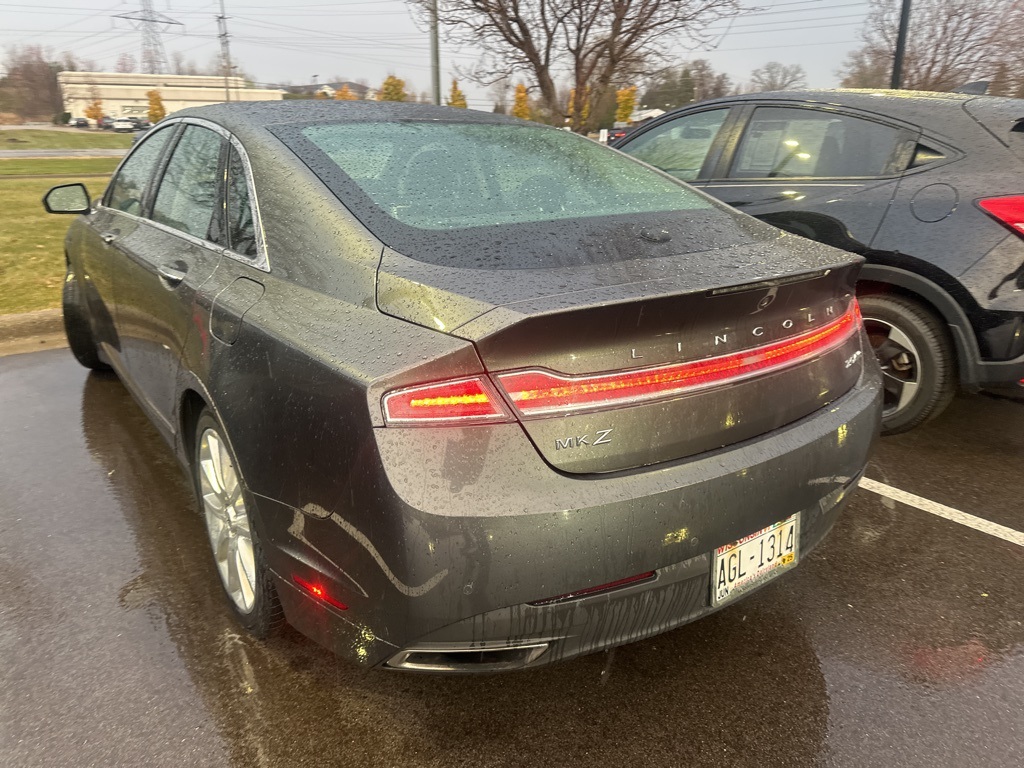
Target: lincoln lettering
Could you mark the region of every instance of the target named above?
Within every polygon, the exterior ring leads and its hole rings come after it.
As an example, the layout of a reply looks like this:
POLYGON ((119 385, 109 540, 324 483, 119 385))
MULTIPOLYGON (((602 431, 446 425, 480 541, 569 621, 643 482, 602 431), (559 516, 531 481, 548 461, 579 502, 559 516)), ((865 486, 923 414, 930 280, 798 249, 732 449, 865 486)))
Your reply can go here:
MULTIPOLYGON (((743 336, 764 342, 773 338, 772 330, 778 335, 797 330, 802 330, 811 325, 836 318, 836 309, 833 304, 822 308, 802 310, 800 313, 776 322, 758 325, 745 331, 724 329, 711 335, 713 347, 738 344, 743 336)), ((632 360, 642 360, 648 350, 643 347, 630 347, 628 357, 632 360)), ((680 355, 684 355, 684 342, 677 339, 675 346, 675 352, 680 355)), ((572 448, 576 445, 573 439, 572 448)), ((566 441, 555 441, 561 444, 566 441)))

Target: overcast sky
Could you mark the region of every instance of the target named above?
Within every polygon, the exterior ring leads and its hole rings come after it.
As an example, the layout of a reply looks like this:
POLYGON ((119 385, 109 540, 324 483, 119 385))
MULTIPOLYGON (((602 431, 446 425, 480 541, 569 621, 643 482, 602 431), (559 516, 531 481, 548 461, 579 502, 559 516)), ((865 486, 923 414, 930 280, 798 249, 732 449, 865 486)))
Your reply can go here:
MULTIPOLYGON (((389 72, 397 75, 418 92, 430 89, 429 40, 402 0, 298 0, 294 3, 277 0, 226 0, 232 56, 241 67, 262 82, 308 83, 315 74, 323 83, 337 76, 379 84, 389 72)), ((755 3, 761 12, 714 24, 708 31, 714 35, 712 46, 694 49, 681 42, 675 52, 679 59, 706 58, 737 82, 747 81, 751 70, 771 60, 804 65, 810 87, 833 87, 838 81, 835 72, 849 51, 857 46, 860 28, 867 11, 867 0, 763 0, 755 3)), ((119 53, 128 52, 139 58, 141 34, 115 15, 140 10, 138 0, 38 0, 32 3, 0 0, 0 46, 35 43, 96 61, 102 70, 112 70, 119 53)), ((216 17, 219 3, 202 0, 153 0, 154 9, 182 24, 168 27, 162 36, 167 54, 177 50, 203 66, 219 53, 216 17)), ((456 50, 442 41, 442 88, 447 91, 456 63, 468 66, 476 59, 472 50, 456 50)), ((464 83, 472 107, 491 109, 486 90, 464 83)))

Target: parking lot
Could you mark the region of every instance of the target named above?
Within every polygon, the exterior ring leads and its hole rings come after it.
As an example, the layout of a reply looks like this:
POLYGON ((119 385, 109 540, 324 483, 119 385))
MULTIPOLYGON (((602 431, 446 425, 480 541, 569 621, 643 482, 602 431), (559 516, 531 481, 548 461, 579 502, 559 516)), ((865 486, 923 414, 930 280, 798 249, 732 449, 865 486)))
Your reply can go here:
POLYGON ((860 489, 831 535, 797 570, 715 616, 653 639, 535 671, 492 677, 446 678, 354 670, 291 629, 263 644, 237 631, 216 585, 203 524, 184 476, 150 423, 114 376, 88 373, 63 349, 0 357, 0 659, 0 764, 13 766, 92 765, 628 766, 767 765, 1006 766, 1024 762, 1024 614, 1021 471, 1024 454, 1024 404, 991 396, 964 396, 929 426, 879 443, 867 473, 878 493, 860 489))

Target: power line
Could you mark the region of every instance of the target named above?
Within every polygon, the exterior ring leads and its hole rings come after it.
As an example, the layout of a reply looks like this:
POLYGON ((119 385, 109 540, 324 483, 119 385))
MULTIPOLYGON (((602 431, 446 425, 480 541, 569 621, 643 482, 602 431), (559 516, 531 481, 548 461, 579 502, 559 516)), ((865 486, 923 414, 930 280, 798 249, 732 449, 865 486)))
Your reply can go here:
MULTIPOLYGON (((755 46, 725 49, 718 49, 712 52, 714 53, 769 50, 782 48, 793 49, 793 43, 788 44, 763 46, 755 46)), ((814 43, 801 43, 800 47, 813 47, 825 45, 843 45, 857 43, 862 41, 856 40, 844 40, 842 41, 830 41, 814 43)))

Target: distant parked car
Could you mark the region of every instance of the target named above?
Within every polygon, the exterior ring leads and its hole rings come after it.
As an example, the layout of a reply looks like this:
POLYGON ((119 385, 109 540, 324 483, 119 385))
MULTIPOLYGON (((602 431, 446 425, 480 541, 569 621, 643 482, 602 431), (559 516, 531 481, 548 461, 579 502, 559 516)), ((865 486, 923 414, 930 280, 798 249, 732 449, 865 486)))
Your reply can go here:
POLYGON ((132 132, 136 130, 136 125, 134 121, 129 118, 124 117, 114 120, 113 129, 116 132, 132 132))
POLYGON ((74 118, 69 122, 69 126, 82 129, 83 128, 87 129, 91 126, 87 118, 74 118))
POLYGON ((97 127, 98 127, 104 130, 112 130, 114 123, 114 119, 108 116, 103 116, 97 123, 97 127))
POLYGON ((615 147, 782 229, 862 255, 868 260, 857 285, 866 325, 885 378, 885 432, 905 432, 942 412, 959 385, 968 390, 1009 387, 1019 394, 1024 387, 1024 100, 942 93, 839 90, 749 94, 695 104, 664 115, 621 140, 615 147))

